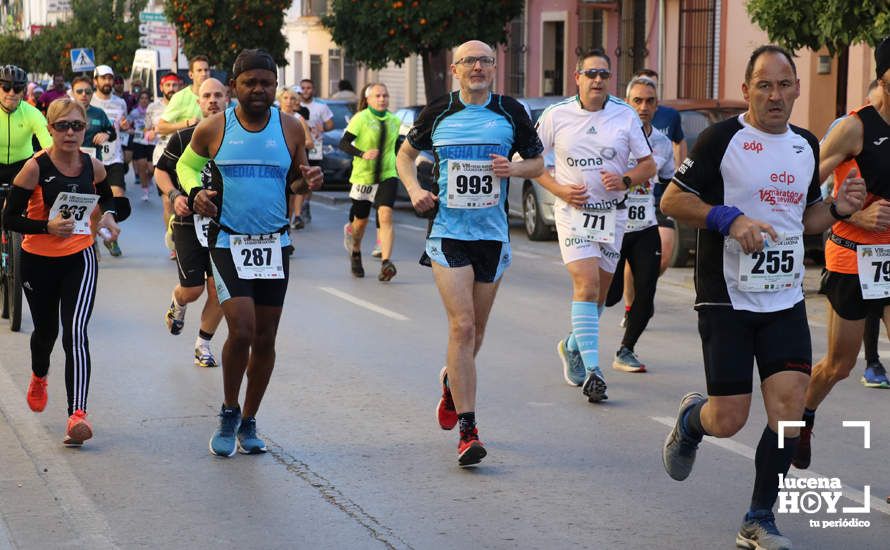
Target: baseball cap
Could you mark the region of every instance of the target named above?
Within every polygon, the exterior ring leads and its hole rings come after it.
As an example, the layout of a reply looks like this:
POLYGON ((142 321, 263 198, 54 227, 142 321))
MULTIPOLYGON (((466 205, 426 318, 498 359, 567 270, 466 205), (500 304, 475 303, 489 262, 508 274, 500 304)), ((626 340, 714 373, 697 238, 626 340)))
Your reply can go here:
POLYGON ((106 65, 100 65, 95 68, 94 76, 97 77, 108 75, 114 75, 114 71, 110 66, 106 65))

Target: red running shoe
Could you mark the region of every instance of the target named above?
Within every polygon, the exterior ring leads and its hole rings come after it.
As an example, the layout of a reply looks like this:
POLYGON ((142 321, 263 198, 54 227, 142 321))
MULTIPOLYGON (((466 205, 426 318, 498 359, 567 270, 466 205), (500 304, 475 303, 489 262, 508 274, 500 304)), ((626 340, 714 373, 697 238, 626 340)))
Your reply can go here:
POLYGON ((63 442, 65 445, 80 446, 85 441, 93 437, 91 426, 87 420, 87 414, 83 409, 78 409, 70 416, 68 420, 66 437, 63 442))
POLYGON ((443 367, 439 377, 442 384, 443 393, 437 406, 437 419, 440 426, 443 430, 452 430, 456 425, 458 421, 458 417, 449 387, 448 388, 446 367, 443 367))
POLYGON ((458 447, 458 462, 461 467, 471 466, 477 464, 485 457, 487 453, 478 436, 478 430, 474 427, 471 432, 461 432, 461 437, 458 447))
POLYGON ((45 376, 41 378, 32 373, 27 395, 27 402, 32 411, 37 412, 42 412, 45 408, 48 398, 46 390, 47 382, 47 377, 45 376))

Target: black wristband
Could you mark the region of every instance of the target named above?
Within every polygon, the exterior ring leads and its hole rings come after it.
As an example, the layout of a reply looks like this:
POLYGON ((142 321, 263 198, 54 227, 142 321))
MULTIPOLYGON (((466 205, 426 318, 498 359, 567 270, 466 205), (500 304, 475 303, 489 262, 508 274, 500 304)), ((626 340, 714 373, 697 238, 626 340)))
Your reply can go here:
POLYGON ((841 215, 837 210, 835 202, 832 202, 829 207, 829 212, 834 219, 841 221, 849 219, 853 214, 841 215))

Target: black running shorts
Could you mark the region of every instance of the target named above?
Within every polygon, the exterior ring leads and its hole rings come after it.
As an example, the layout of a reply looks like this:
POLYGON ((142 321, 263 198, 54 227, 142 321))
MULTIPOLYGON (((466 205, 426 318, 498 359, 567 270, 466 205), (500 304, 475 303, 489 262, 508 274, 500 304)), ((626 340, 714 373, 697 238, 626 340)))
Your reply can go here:
POLYGON ((762 313, 738 310, 724 306, 703 307, 699 309, 699 332, 701 337, 708 394, 715 396, 743 395, 752 393, 753 381, 753 363, 756 359, 761 382, 773 374, 784 371, 794 371, 810 374, 812 359, 811 341, 804 299, 791 308, 775 312, 762 313))
POLYGON ((125 188, 125 183, 124 179, 125 173, 125 167, 124 163, 116 163, 109 165, 105 165, 106 172, 109 185, 118 187, 125 188))
POLYGON ((230 298, 241 297, 251 297, 256 305, 275 307, 282 307, 285 299, 289 277, 289 257, 293 250, 292 246, 282 247, 282 256, 284 275, 284 279, 242 279, 238 277, 230 248, 214 248, 210 250, 211 267, 220 304, 230 298))
POLYGON ((879 316, 883 316, 883 311, 890 303, 890 298, 863 300, 858 274, 846 274, 827 270, 823 273, 820 292, 826 295, 833 310, 843 319, 853 321, 865 319, 869 312, 875 311, 879 316))
POLYGON ((377 208, 381 206, 392 207, 395 202, 397 190, 401 182, 396 178, 390 178, 381 182, 378 187, 375 197, 374 203, 374 207, 377 208))
POLYGON ((510 243, 490 240, 467 241, 447 238, 428 238, 426 246, 425 254, 421 261, 423 265, 426 258, 446 267, 457 268, 467 266, 472 266, 474 273, 474 280, 478 282, 491 283, 497 281, 511 262, 511 254, 510 243))
POLYGON ((180 222, 178 216, 172 224, 173 238, 176 254, 176 259, 180 284, 184 287, 195 287, 204 285, 205 277, 213 277, 210 263, 209 250, 201 245, 195 232, 195 227, 191 217, 187 218, 188 222, 180 222))

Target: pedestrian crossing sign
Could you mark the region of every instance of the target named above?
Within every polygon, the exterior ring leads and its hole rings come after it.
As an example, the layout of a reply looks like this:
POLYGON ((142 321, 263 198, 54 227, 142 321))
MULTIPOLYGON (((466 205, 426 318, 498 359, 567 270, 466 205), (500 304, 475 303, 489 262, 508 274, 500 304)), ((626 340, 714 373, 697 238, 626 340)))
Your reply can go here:
POLYGON ((95 55, 92 48, 71 48, 70 53, 73 72, 82 72, 93 71, 95 68, 95 55))

